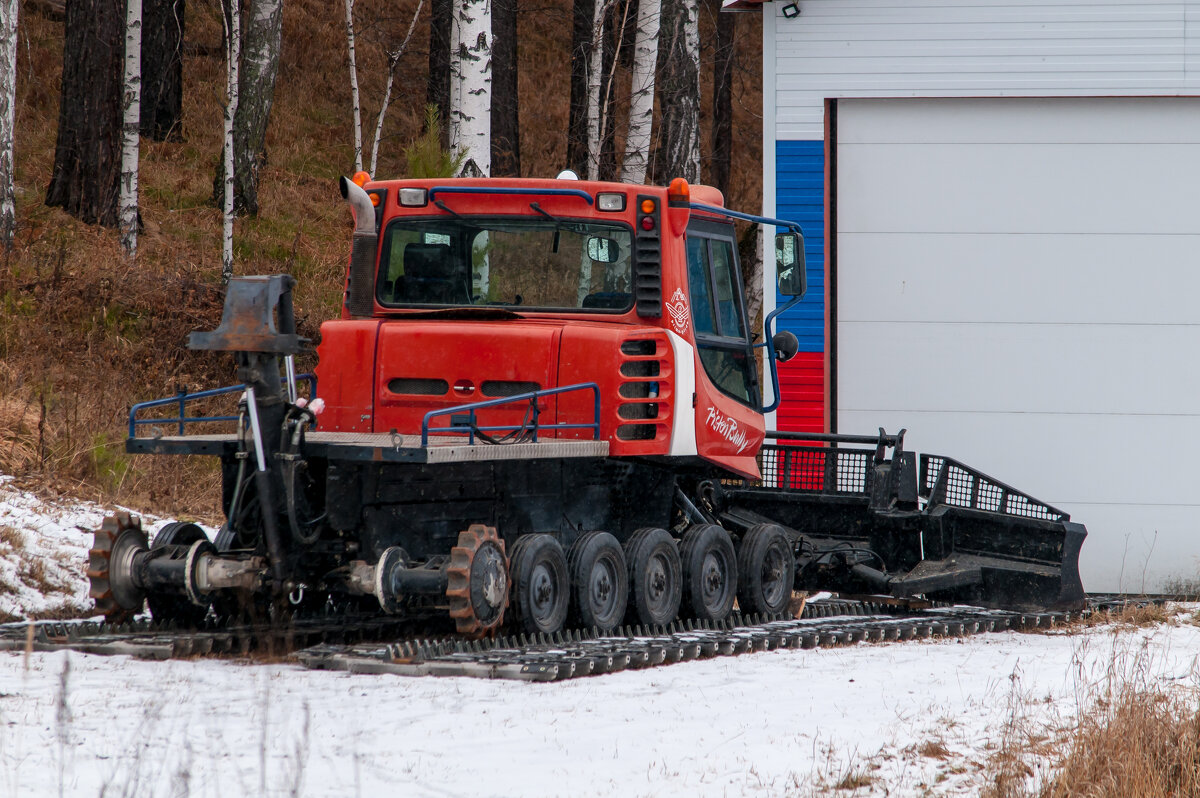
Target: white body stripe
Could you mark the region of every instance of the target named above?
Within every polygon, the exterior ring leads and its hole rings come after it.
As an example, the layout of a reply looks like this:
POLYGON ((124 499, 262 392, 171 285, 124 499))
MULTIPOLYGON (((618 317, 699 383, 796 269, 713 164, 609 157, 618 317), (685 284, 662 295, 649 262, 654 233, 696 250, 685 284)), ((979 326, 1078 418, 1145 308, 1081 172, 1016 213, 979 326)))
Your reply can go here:
POLYGON ((674 370, 675 374, 673 420, 669 455, 678 456, 697 455, 695 412, 693 404, 696 386, 695 363, 695 348, 674 332, 666 331, 671 343, 675 359, 674 370))

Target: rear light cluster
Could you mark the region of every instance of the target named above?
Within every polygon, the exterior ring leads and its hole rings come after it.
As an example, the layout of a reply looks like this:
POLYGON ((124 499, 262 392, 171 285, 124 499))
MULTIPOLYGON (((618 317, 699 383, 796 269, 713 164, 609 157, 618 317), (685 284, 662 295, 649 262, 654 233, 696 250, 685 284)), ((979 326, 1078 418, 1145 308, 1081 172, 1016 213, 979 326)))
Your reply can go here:
POLYGON ((662 250, 660 229, 661 211, 658 199, 652 196, 637 195, 637 227, 635 231, 635 257, 633 279, 633 291, 637 315, 647 318, 659 318, 662 314, 662 250))
POLYGON ((617 439, 629 441, 653 440, 657 437, 660 426, 669 419, 669 404, 658 399, 668 392, 663 373, 663 361, 668 345, 665 339, 655 337, 624 340, 621 346, 620 381, 618 392, 621 400, 617 409, 619 418, 625 422, 618 426, 616 433, 617 439))

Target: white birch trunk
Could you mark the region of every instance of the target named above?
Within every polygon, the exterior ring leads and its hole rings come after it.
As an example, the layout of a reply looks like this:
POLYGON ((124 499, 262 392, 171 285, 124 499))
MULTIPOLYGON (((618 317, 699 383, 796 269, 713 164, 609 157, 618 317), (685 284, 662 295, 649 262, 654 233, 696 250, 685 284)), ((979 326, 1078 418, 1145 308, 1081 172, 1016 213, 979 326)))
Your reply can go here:
POLYGON ((587 180, 598 180, 602 129, 600 93, 602 79, 603 57, 604 20, 611 0, 596 0, 594 5, 592 35, 588 66, 587 121, 587 180))
POLYGON ((699 115, 700 81, 700 66, 699 15, 698 0, 685 0, 686 16, 684 31, 687 56, 692 67, 692 75, 694 82, 695 105, 693 109, 694 118, 691 127, 687 155, 687 166, 685 173, 692 182, 699 182, 701 178, 701 164, 699 139, 700 129, 699 115))
POLYGON ((6 252, 12 249, 15 232, 15 198, 14 143, 15 111, 17 60, 17 28, 20 0, 0 0, 0 235, 6 252))
POLYGON ((121 167, 118 207, 118 215, 123 248, 130 259, 136 258, 138 226, 138 174, 141 76, 142 0, 127 0, 125 34, 123 115, 121 167))
POLYGON ((233 0, 226 37, 228 45, 227 54, 227 93, 224 123, 224 181, 222 265, 222 282, 227 285, 233 275, 233 228, 235 215, 234 210, 234 122, 238 101, 240 46, 241 37, 240 22, 240 0, 233 0))
POLYGON ((653 126, 655 80, 661 13, 661 4, 659 0, 638 0, 638 19, 635 41, 629 117, 621 180, 626 183, 640 184, 645 183, 653 126))
POLYGON ((424 0, 419 0, 404 40, 398 48, 388 53, 388 71, 383 101, 377 118, 371 156, 369 174, 375 175, 385 116, 390 103, 395 73, 400 60, 406 50, 423 6, 424 0))
MULTIPOLYGON (((362 130, 360 97, 356 66, 356 56, 353 11, 354 0, 345 0, 345 21, 348 47, 353 123, 354 147, 354 169, 355 173, 362 171, 362 130)), ((391 74, 389 69, 389 91, 391 82, 391 74)))
POLYGON ((466 150, 463 175, 473 174, 477 170, 480 176, 490 176, 491 134, 491 0, 455 0, 454 25, 457 36, 452 39, 452 52, 449 127, 450 151, 466 150))

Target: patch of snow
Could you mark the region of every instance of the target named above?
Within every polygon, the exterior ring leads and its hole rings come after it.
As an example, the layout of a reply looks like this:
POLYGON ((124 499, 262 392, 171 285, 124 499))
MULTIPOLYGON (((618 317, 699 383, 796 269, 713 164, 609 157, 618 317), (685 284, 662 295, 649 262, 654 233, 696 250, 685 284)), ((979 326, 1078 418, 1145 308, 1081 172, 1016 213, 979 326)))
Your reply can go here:
MULTIPOLYGON (((105 517, 122 509, 68 499, 45 499, 14 486, 12 477, 0 475, 0 618, 87 615, 92 608, 86 571, 89 550, 92 544, 92 531, 100 525, 105 517)), ((168 521, 150 516, 143 516, 142 521, 150 539, 168 521)), ((205 528, 206 534, 212 535, 212 529, 205 528)))

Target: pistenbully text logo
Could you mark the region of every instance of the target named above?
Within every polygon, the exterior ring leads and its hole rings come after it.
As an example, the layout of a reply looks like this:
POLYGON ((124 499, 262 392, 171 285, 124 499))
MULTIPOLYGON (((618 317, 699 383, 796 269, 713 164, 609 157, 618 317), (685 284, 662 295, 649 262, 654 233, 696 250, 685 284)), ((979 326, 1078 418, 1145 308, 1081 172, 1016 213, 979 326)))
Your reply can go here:
POLYGON ((708 410, 707 422, 708 426, 731 443, 736 446, 739 454, 744 450, 748 443, 746 433, 738 424, 736 420, 725 416, 714 407, 710 406, 708 410))

